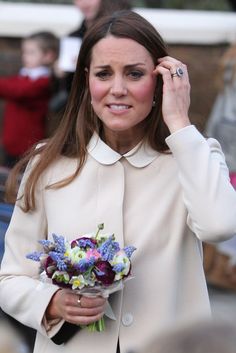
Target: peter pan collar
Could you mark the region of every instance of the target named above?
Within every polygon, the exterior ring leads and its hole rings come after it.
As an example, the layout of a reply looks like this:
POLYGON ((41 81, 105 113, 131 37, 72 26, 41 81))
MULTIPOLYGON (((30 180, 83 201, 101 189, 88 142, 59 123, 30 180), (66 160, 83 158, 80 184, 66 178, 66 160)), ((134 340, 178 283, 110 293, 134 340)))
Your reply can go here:
POLYGON ((106 165, 110 165, 115 163, 121 159, 121 158, 125 158, 131 165, 135 167, 140 168, 144 167, 148 165, 155 159, 159 156, 159 152, 154 150, 146 143, 142 141, 126 154, 122 155, 112 149, 95 133, 94 133, 87 147, 88 153, 96 160, 100 163, 106 165))

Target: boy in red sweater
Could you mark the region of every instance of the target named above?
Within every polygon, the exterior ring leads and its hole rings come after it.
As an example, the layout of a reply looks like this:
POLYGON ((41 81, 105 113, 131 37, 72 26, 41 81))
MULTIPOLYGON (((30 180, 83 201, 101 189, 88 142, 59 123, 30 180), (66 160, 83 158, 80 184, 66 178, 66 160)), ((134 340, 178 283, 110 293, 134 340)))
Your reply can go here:
POLYGON ((20 157, 34 144, 45 137, 46 133, 46 117, 48 109, 48 105, 51 94, 52 78, 52 67, 58 56, 59 42, 57 37, 50 32, 38 32, 27 37, 22 40, 22 62, 23 66, 17 76, 5 77, 0 78, 0 97, 6 101, 3 119, 1 142, 4 157, 3 164, 5 166, 11 168, 20 157))

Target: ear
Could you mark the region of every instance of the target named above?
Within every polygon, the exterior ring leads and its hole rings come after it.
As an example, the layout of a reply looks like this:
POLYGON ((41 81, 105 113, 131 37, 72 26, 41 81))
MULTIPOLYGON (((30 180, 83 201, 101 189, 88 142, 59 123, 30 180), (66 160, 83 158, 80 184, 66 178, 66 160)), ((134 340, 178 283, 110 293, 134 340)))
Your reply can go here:
POLYGON ((48 50, 44 53, 43 64, 44 64, 49 66, 53 64, 56 60, 57 58, 57 54, 52 50, 48 50))

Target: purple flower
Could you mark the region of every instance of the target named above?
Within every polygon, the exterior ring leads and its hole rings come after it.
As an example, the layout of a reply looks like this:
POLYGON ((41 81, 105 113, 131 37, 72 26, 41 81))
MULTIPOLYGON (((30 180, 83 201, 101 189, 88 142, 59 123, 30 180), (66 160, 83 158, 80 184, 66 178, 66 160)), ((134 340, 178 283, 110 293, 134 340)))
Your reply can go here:
POLYGON ((103 260, 105 261, 109 261, 113 259, 114 255, 120 250, 119 243, 114 241, 113 240, 112 236, 110 236, 108 240, 103 243, 98 249, 101 255, 103 260))
POLYGON ((86 258, 84 258, 80 260, 77 266, 80 272, 81 273, 86 272, 90 267, 94 265, 95 261, 95 259, 96 258, 92 257, 88 259, 86 258))
POLYGON ((56 234, 52 234, 55 244, 55 251, 59 253, 63 253, 64 254, 66 250, 65 242, 65 238, 62 236, 57 236, 56 234))
POLYGON ((40 257, 44 254, 43 252, 39 252, 35 251, 35 252, 30 253, 25 256, 27 257, 25 258, 30 259, 34 261, 38 261, 38 262, 40 261, 40 257))
POLYGON ((56 265, 55 263, 50 256, 48 256, 45 261, 43 265, 43 267, 45 270, 48 277, 51 278, 53 274, 57 268, 56 269, 56 265))
POLYGON ((45 239, 41 239, 43 240, 39 240, 38 243, 42 245, 46 253, 55 249, 55 245, 52 241, 45 239))
POLYGON ((105 261, 99 261, 96 265, 94 272, 95 272, 95 275, 98 281, 100 281, 103 285, 108 286, 113 283, 115 277, 115 273, 112 268, 112 267, 109 262, 105 261))
POLYGON ((130 259, 133 253, 136 249, 134 246, 125 246, 127 247, 123 247, 125 248, 123 249, 128 258, 130 259))
POLYGON ((117 273, 121 272, 125 269, 125 265, 121 263, 119 263, 113 266, 113 271, 115 271, 117 273))
POLYGON ((80 238, 79 238, 75 240, 71 243, 71 247, 73 248, 77 246, 81 247, 79 248, 85 248, 83 249, 90 248, 94 249, 96 246, 96 240, 91 238, 86 237, 82 237, 80 238))
POLYGON ((65 255, 61 253, 57 253, 56 251, 51 251, 49 254, 49 255, 54 262, 56 262, 56 265, 59 271, 66 271, 67 269, 67 265, 64 260, 65 260, 64 256, 65 255))

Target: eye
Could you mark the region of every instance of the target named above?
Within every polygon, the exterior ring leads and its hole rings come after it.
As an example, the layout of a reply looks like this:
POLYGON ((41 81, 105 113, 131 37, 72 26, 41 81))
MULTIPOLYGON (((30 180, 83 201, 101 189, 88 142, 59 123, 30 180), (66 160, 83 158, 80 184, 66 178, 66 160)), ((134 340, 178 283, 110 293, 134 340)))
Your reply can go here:
POLYGON ((111 75, 111 73, 107 70, 102 70, 104 71, 100 71, 95 74, 95 76, 102 80, 104 80, 108 79, 111 75))
POLYGON ((141 78, 144 74, 142 71, 138 70, 133 70, 129 72, 128 75, 129 76, 134 80, 137 80, 141 78))

